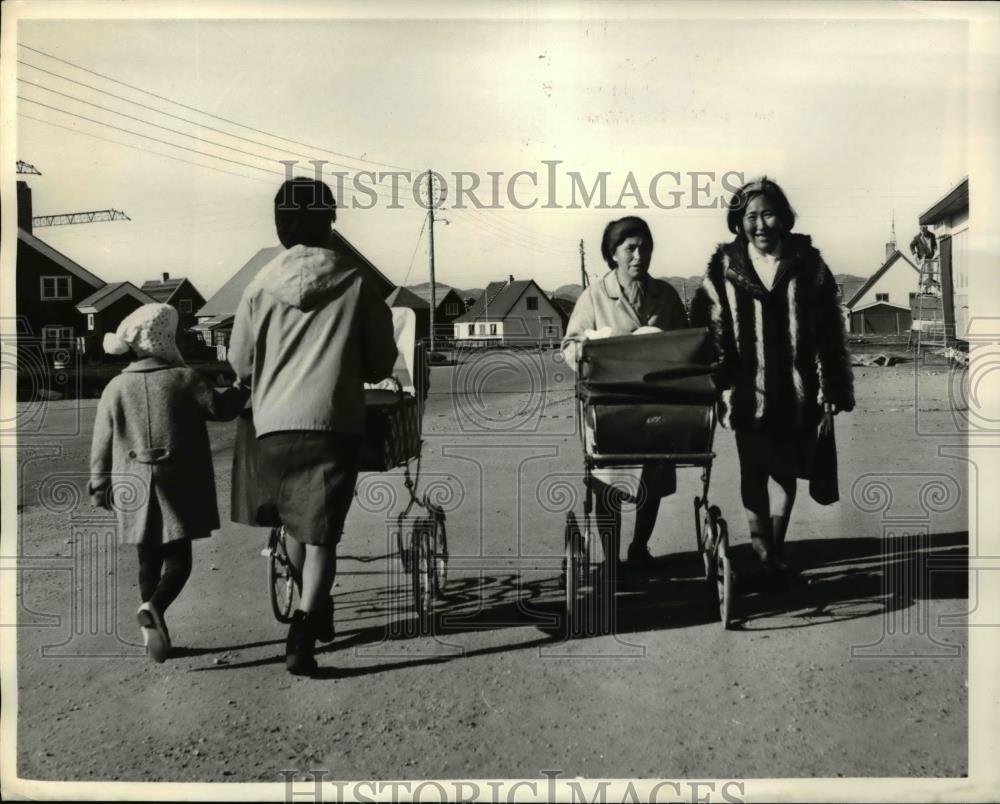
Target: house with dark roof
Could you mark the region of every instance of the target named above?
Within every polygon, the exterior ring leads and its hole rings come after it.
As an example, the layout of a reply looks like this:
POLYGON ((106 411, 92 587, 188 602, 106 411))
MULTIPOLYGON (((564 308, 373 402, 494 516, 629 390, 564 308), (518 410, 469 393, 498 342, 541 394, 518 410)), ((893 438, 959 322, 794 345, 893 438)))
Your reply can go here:
POLYGON ((104 281, 30 232, 30 206, 26 226, 18 226, 15 277, 17 312, 19 319, 19 346, 31 345, 47 353, 73 351, 78 347, 77 339, 86 336, 86 319, 81 318, 77 305, 106 286, 104 281))
POLYGON ((398 287, 385 298, 386 303, 391 307, 398 307, 411 309, 415 312, 416 320, 416 339, 425 339, 429 336, 430 324, 430 307, 429 303, 406 287, 398 287))
POLYGON ((468 311, 453 321, 453 333, 456 345, 465 346, 514 345, 521 344, 560 344, 564 331, 560 313, 540 287, 532 279, 516 280, 511 275, 506 282, 490 282, 484 292, 468 311))
MULTIPOLYGON (((465 306, 461 296, 455 289, 447 286, 438 285, 435 294, 436 305, 434 317, 436 338, 449 339, 453 336, 453 322, 465 312, 465 306)), ((429 283, 407 288, 427 303, 429 309, 431 301, 431 293, 429 283)))
POLYGON ((893 242, 887 245, 887 259, 854 293, 846 302, 849 319, 849 331, 853 334, 872 334, 883 335, 908 334, 913 324, 911 308, 919 290, 920 273, 918 267, 906 256, 896 248, 893 242))
MULTIPOLYGON (((245 289, 265 265, 285 249, 281 244, 260 249, 196 312, 197 322, 192 329, 197 332, 206 344, 215 346, 220 360, 225 359, 234 318, 240 300, 245 289)), ((331 248, 351 258, 351 262, 373 282, 382 298, 388 296, 396 287, 389 279, 337 230, 332 233, 331 248)))
POLYGON ((171 277, 169 273, 163 272, 160 280, 147 280, 141 285, 141 290, 154 298, 157 302, 169 304, 177 309, 180 319, 179 328, 183 330, 189 329, 197 323, 195 312, 205 305, 205 299, 195 287, 190 280, 184 277, 171 277))

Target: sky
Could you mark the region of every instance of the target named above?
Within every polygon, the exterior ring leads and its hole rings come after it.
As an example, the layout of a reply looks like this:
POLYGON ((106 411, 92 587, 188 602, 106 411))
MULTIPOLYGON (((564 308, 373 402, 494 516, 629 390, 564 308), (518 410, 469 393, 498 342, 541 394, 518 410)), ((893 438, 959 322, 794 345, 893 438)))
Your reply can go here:
MULTIPOLYGON (((275 245, 271 201, 286 169, 280 160, 298 160, 297 173, 312 174, 311 157, 348 174, 348 189, 357 171, 438 171, 449 190, 434 226, 436 280, 465 289, 509 276, 535 279, 545 290, 580 281, 580 240, 591 277, 603 271, 599 247, 603 227, 614 218, 637 213, 648 220, 656 243, 651 271, 656 276, 700 275, 715 245, 730 238, 720 204, 736 176, 768 174, 782 184, 800 217, 795 229, 810 234, 835 272, 868 276, 881 265, 894 220, 897 241, 903 248, 916 231, 918 216, 968 174, 968 22, 920 14, 903 4, 883 7, 882 19, 822 19, 813 6, 811 18, 784 19, 773 6, 753 6, 755 19, 702 18, 661 5, 641 18, 618 6, 616 19, 555 19, 21 20, 17 32, 17 158, 35 165, 44 175, 29 177, 35 215, 115 208, 132 220, 37 229, 35 234, 107 281, 152 279, 164 272, 189 277, 207 298, 261 247, 275 245), (549 197, 545 161, 556 161, 555 201, 567 206, 575 170, 588 187, 606 170, 609 206, 615 204, 631 173, 642 197, 625 196, 621 208, 541 209, 549 197), (488 173, 502 173, 500 209, 453 209, 456 171, 490 182, 488 173), (524 176, 515 183, 515 200, 532 209, 514 209, 504 188, 517 170, 539 173, 538 190, 524 176), (651 204, 649 179, 666 171, 659 183, 662 210, 651 204)), ((401 208, 390 208, 388 179, 373 209, 364 193, 341 193, 337 228, 397 285, 429 279, 427 216, 402 178, 401 208)))

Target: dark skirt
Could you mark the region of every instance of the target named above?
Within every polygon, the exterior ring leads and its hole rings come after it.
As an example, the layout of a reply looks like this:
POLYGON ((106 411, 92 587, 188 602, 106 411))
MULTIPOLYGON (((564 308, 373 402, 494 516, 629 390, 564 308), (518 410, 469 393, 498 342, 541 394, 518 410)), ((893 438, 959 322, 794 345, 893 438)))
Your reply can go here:
POLYGON ((754 475, 758 476, 763 472, 775 477, 783 477, 810 478, 813 467, 817 433, 815 428, 804 428, 797 431, 780 432, 737 430, 735 434, 742 476, 754 475))
POLYGON ((361 440, 360 436, 321 431, 286 431, 266 434, 258 439, 260 476, 263 488, 269 499, 273 500, 280 520, 290 535, 301 543, 328 546, 339 542, 346 517, 352 501, 358 475, 361 440))
POLYGON ((230 517, 233 522, 256 527, 274 527, 281 524, 274 500, 270 498, 263 486, 259 464, 260 460, 258 441, 249 407, 238 418, 234 446, 232 470, 230 517))

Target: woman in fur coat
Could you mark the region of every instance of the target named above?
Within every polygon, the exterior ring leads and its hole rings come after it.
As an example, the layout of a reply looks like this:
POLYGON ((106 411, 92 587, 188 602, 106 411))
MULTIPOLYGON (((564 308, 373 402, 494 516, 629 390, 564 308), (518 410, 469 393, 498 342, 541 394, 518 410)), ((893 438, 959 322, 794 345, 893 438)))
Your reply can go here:
POLYGON ((853 384, 836 281, 809 236, 792 232, 796 217, 781 187, 766 177, 745 184, 731 199, 726 222, 736 239, 717 248, 691 304, 691 323, 711 329, 719 355, 719 420, 735 432, 741 471, 741 496, 747 515, 753 548, 767 570, 784 569, 784 541, 796 493, 796 478, 811 478, 819 429, 832 433, 832 415, 854 407, 853 384))

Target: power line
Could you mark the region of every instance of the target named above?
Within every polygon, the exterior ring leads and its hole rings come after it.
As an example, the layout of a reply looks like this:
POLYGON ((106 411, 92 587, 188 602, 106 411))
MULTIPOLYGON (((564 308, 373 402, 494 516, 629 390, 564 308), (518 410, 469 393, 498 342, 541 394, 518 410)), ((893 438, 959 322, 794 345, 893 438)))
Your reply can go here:
POLYGON ((403 280, 400 286, 405 286, 413 266, 416 254, 420 244, 423 233, 427 223, 427 217, 425 216, 415 244, 413 253, 403 280))
POLYGON ((566 241, 562 238, 537 232, 527 227, 515 224, 499 219, 488 218, 483 212, 469 208, 464 210, 453 207, 448 211, 465 212, 472 214, 483 220, 483 222, 493 226, 502 231, 513 236, 530 240, 544 247, 554 248, 558 249, 564 247, 569 248, 566 241))
POLYGON ((100 135, 57 123, 52 121, 37 117, 18 111, 17 116, 51 126, 113 144, 139 151, 145 154, 154 155, 191 165, 246 179, 268 184, 273 184, 270 181, 260 178, 204 164, 130 144, 100 136, 100 135))
MULTIPOLYGON (((208 158, 221 160, 236 165, 283 177, 285 173, 281 171, 273 170, 215 154, 209 153, 118 126, 73 112, 21 95, 16 95, 18 99, 58 112, 135 136, 150 140, 161 144, 180 149, 208 158)), ((173 133, 180 133, 185 136, 204 141, 200 138, 180 132, 146 121, 138 120, 145 124, 164 129, 173 133)), ((374 188, 370 188, 376 197, 400 203, 398 198, 382 195, 374 188)), ((357 192, 343 188, 346 192, 350 192, 353 198, 357 197, 357 192)), ((239 151, 223 145, 218 147, 239 151)), ((212 146, 216 144, 209 141, 212 146)), ((127 115, 122 115, 134 119, 127 115)), ((257 158, 266 159, 258 156, 257 158)))
POLYGON ((117 79, 82 66, 73 62, 53 55, 44 51, 19 42, 18 45, 30 51, 115 83, 175 105, 239 127, 260 134, 310 149, 322 151, 365 164, 377 165, 418 173, 417 169, 374 160, 364 159, 323 147, 309 144, 264 131, 197 108, 117 79))
MULTIPOLYGON (((315 159, 311 155, 287 150, 201 123, 125 97, 46 69, 37 66, 18 58, 18 63, 59 79, 69 82, 153 112, 217 133, 252 144, 280 151, 308 160, 315 159)), ((66 95, 43 85, 18 78, 18 80, 43 89, 60 94, 103 109, 106 108, 71 95, 66 95)), ((323 160, 328 164, 355 170, 357 167, 327 160, 323 160)), ((107 110, 119 114, 124 114, 113 110, 107 110)), ((149 125, 158 125, 153 123, 149 125)))

